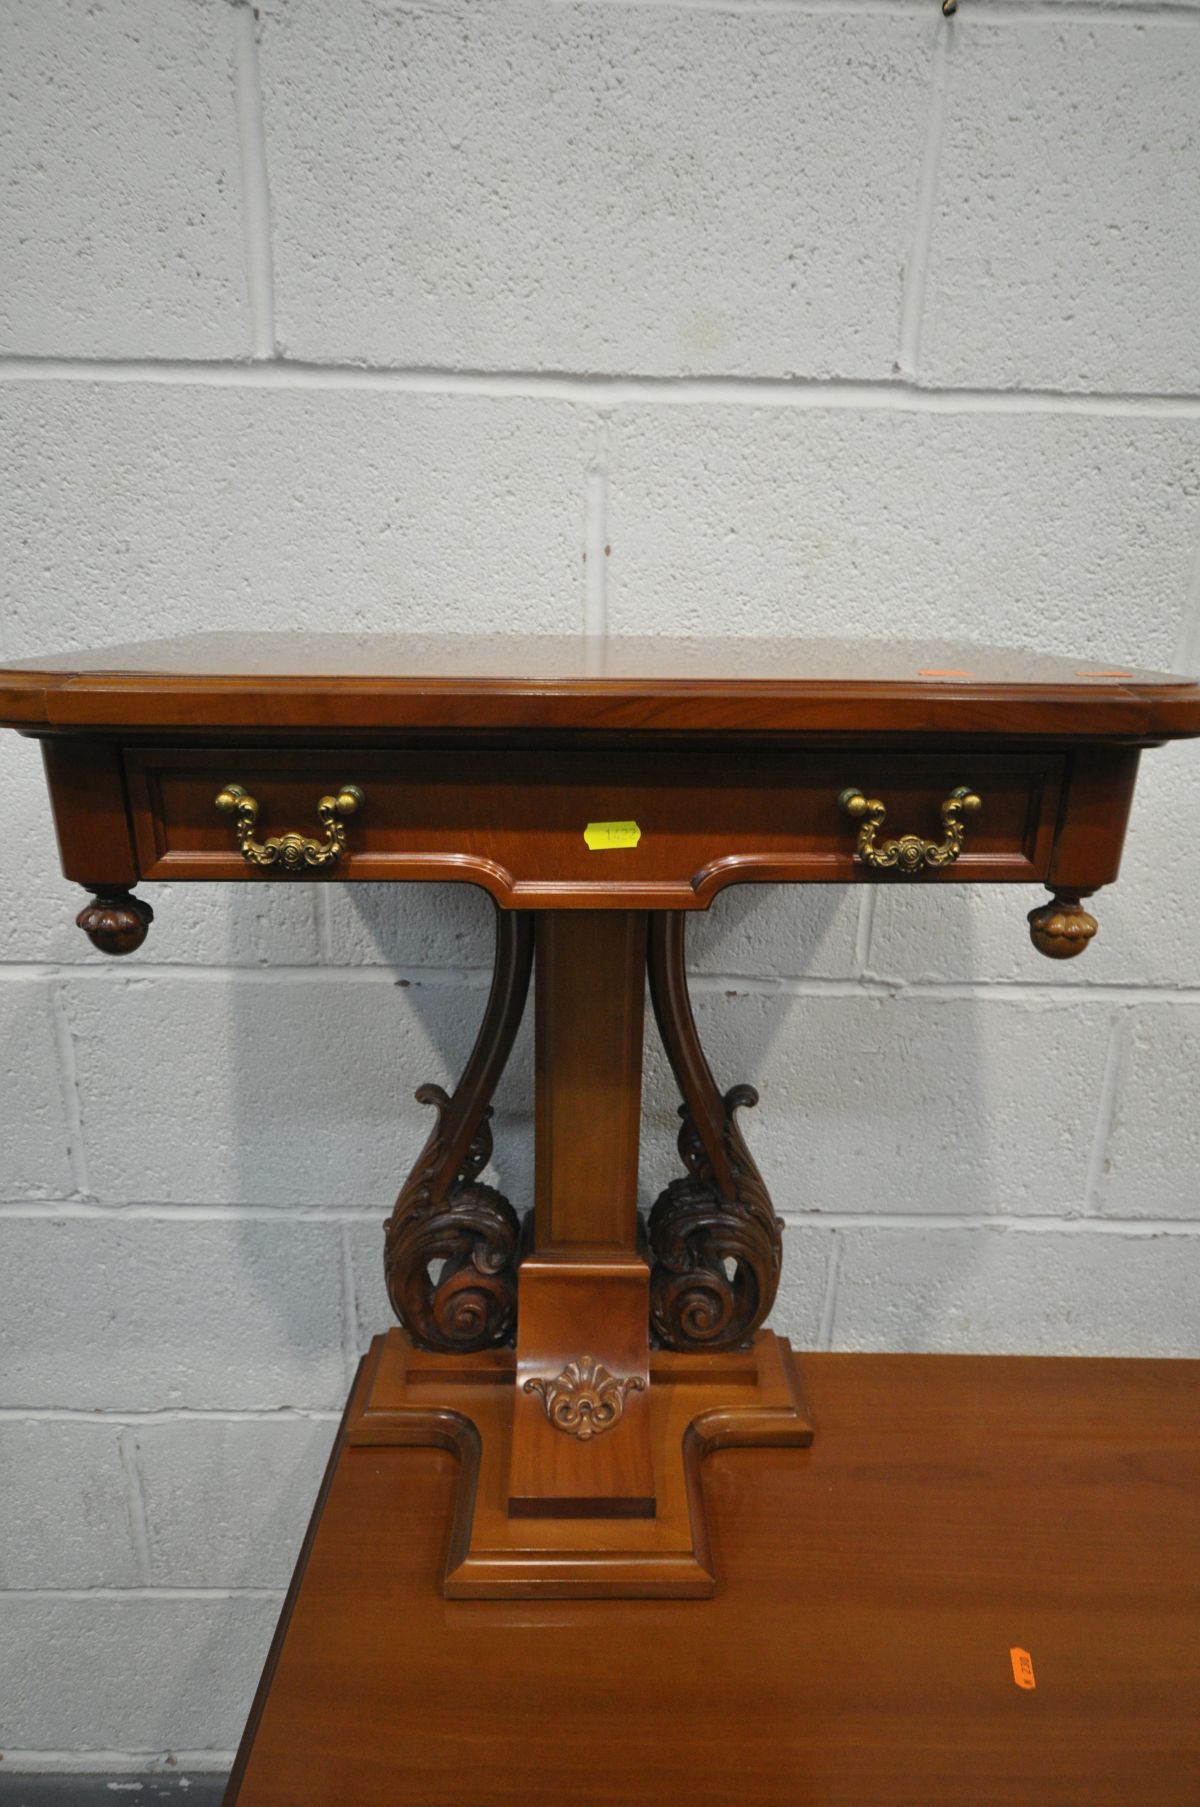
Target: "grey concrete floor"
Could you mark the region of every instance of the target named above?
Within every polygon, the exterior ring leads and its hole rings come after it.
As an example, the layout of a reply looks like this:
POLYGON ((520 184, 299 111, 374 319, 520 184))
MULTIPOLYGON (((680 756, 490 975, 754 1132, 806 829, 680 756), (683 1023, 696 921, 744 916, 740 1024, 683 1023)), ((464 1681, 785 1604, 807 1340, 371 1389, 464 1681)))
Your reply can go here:
POLYGON ((0 1807, 218 1807, 226 1782, 225 1775, 204 1774, 106 1775, 102 1773, 75 1774, 22 1774, 6 1772, 0 1764, 0 1807))

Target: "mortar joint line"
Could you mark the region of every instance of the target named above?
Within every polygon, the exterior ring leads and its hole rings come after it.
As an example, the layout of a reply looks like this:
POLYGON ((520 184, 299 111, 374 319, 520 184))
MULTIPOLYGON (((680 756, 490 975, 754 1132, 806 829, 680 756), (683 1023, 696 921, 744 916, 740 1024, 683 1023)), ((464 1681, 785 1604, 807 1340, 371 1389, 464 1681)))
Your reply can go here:
POLYGON ((865 982, 870 980, 870 959, 877 905, 877 886, 865 885, 861 889, 856 927, 854 957, 855 979, 866 988, 865 982))
POLYGON ((585 471, 584 572, 583 628, 586 635, 604 637, 608 634, 608 563, 611 549, 608 537, 608 492, 610 453, 611 416, 609 410, 600 410, 596 417, 585 471))
MULTIPOLYGON (((870 969, 855 971, 862 948, 856 933, 856 953, 843 974, 717 972, 690 970, 689 984, 695 993, 726 992, 734 995, 897 997, 945 1001, 994 1001, 1006 1004, 1084 1004, 1104 1000, 1131 1008, 1141 1005, 1193 1008, 1200 1000, 1200 984, 1182 984, 1168 980, 1071 982, 1037 978, 908 977, 870 969)), ((274 985, 341 984, 474 992, 489 989, 492 975, 488 966, 406 968, 368 964, 244 966, 145 963, 114 970, 111 966, 0 962, 0 982, 61 984, 68 999, 70 983, 143 989, 157 983, 274 985)), ((873 919, 878 899, 866 906, 873 919)), ((876 887, 861 887, 870 898, 876 887)))
MULTIPOLYGON (((1074 20, 1091 22, 1124 21, 1138 24, 1191 24, 1200 16, 1200 7, 1188 0, 1092 0, 1059 0, 1049 9, 1043 0, 990 0, 980 24, 1017 23, 1052 25, 1074 20)), ((879 16, 925 20, 931 10, 926 0, 591 0, 592 5, 637 11, 671 10, 712 13, 781 15, 792 17, 870 18, 879 16)), ((576 0, 552 0, 552 4, 574 4, 576 0)))
MULTIPOLYGON (((1200 1216, 1156 1218, 1137 1215, 1089 1214, 1080 1206, 1044 1212, 1007 1213, 982 1210, 972 1212, 823 1209, 809 1211, 781 1208, 781 1216, 792 1227, 828 1230, 865 1225, 892 1227, 921 1224, 930 1227, 1030 1230, 1053 1229, 1076 1231, 1085 1228, 1143 1233, 1186 1234, 1200 1231, 1200 1216)), ((8 1202, 0 1212, 0 1223, 70 1222, 100 1225, 115 1222, 147 1222, 172 1225, 185 1232, 213 1223, 272 1223, 284 1231, 321 1224, 348 1229, 359 1224, 381 1225, 383 1209, 320 1214, 293 1210, 285 1206, 263 1208, 239 1204, 196 1206, 79 1206, 34 1201, 26 1204, 8 1202)), ((268 1407, 271 1416, 284 1417, 292 1408, 268 1407)), ((294 1408, 296 1415, 307 1417, 320 1408, 294 1408)), ((133 1418, 137 1413, 113 1409, 116 1418, 133 1418)), ((20 1415, 33 1408, 11 1407, 20 1415)), ((167 1408, 146 1408, 155 1413, 167 1408)), ((198 1411, 205 1408, 177 1408, 198 1411)))
POLYGON ((1097 1104, 1096 1116, 1084 1190, 1083 1213, 1092 1217, 1101 1215, 1107 1185, 1109 1152, 1115 1127, 1120 1096, 1124 1085, 1132 1052, 1133 1020, 1130 1010, 1119 1008, 1113 1012, 1103 1074, 1097 1104))
POLYGON ((1200 664, 1200 518, 1198 518, 1196 538, 1185 591, 1185 604, 1173 662, 1173 670, 1180 675, 1194 675, 1200 664))
POLYGON ((140 1462, 140 1450, 135 1429, 126 1424, 118 1434, 118 1448, 126 1483, 126 1500, 132 1544, 140 1583, 149 1587, 153 1582, 153 1571, 144 1486, 140 1462))
POLYGON ((291 392, 354 391, 507 399, 550 399, 591 409, 627 406, 746 406, 768 408, 950 414, 1075 415, 1108 418, 1197 419, 1200 415, 1200 393, 1189 391, 1108 391, 1045 387, 945 386, 898 377, 845 378, 672 374, 592 374, 562 370, 462 370, 449 367, 321 363, 271 356, 256 360, 205 360, 62 358, 0 354, 0 382, 38 381, 265 389, 291 392))
POLYGON ((345 1382, 348 1388, 353 1381, 358 1361, 358 1318, 352 1245, 350 1235, 350 1225, 343 1222, 339 1227, 339 1239, 342 1305, 342 1348, 345 1382))
POLYGON ((836 1232, 832 1235, 828 1269, 820 1314, 817 1336, 817 1346, 820 1351, 829 1351, 833 1344, 841 1263, 844 1244, 843 1237, 836 1232))
POLYGON ((135 1586, 121 1587, 105 1584, 92 1587, 16 1587, 0 1588, 0 1600, 23 1601, 53 1599, 82 1603, 90 1601, 122 1601, 128 1599, 143 1599, 181 1602, 195 1600, 229 1601, 244 1598, 282 1600, 286 1590, 282 1586, 246 1585, 224 1587, 214 1586, 135 1586))
POLYGON ((274 281, 271 212, 264 111, 258 51, 258 14, 249 0, 237 0, 232 10, 234 94, 240 162, 243 247, 253 357, 257 360, 273 360, 276 355, 274 281))
POLYGON ((324 885, 314 887, 313 907, 315 935, 319 962, 323 967, 336 970, 336 963, 333 956, 334 940, 329 886, 324 885))
POLYGON ((206 1773, 225 1773, 231 1768, 236 1753, 213 1748, 196 1751, 131 1749, 98 1750, 94 1748, 25 1750, 7 1745, 4 1751, 4 1768, 13 1774, 102 1774, 113 1771, 123 1774, 151 1775, 167 1777, 206 1773))
POLYGON ((904 269, 896 372, 915 383, 919 380, 927 284, 938 185, 946 121, 949 49, 955 33, 955 16, 944 20, 938 11, 934 31, 926 124, 912 229, 904 269))
MULTIPOLYGON (((315 1407, 275 1407, 247 1408, 185 1407, 106 1408, 90 1406, 38 1406, 4 1405, 0 1407, 0 1423, 52 1422, 139 1428, 181 1423, 225 1425, 247 1423, 258 1425, 285 1424, 339 1424, 342 1414, 339 1409, 315 1407)), ((138 1445, 137 1456, 140 1463, 141 1451, 138 1445)))
POLYGON ((50 984, 50 1003, 70 1167, 78 1202, 88 1202, 94 1197, 90 1184, 84 1138, 82 1101, 79 1087, 77 1053, 68 987, 64 977, 58 977, 50 984))
POLYGON ((996 1235, 1059 1235, 1137 1239, 1176 1237, 1187 1240, 1200 1236, 1200 1219, 1102 1216, 1088 1216, 1080 1210, 1056 1215, 1003 1212, 962 1213, 947 1211, 875 1210, 815 1212, 801 1215, 784 1209, 782 1216, 787 1232, 804 1230, 835 1235, 861 1230, 893 1232, 923 1231, 985 1233, 996 1235))

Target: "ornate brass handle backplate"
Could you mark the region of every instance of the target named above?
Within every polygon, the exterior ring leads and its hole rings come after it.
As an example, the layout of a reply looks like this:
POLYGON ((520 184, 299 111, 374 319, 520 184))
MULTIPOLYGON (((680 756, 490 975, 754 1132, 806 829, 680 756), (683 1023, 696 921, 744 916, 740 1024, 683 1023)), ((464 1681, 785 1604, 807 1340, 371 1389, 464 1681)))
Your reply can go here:
POLYGON ((290 872, 334 866, 343 855, 346 845, 346 830, 342 818, 353 814, 365 803, 363 792, 355 785, 345 785, 334 795, 323 795, 317 802, 317 813, 326 833, 323 840, 306 837, 294 830, 260 843, 254 835, 259 809, 259 803, 239 784, 230 783, 216 796, 215 805, 219 810, 233 815, 235 839, 246 862, 257 867, 280 867, 290 872))
POLYGON ((866 798, 858 788, 850 787, 841 793, 838 800, 842 810, 861 823, 854 857, 873 869, 913 874, 928 867, 939 868, 952 864, 962 852, 965 836, 964 815, 977 812, 982 806, 980 797, 966 787, 958 787, 942 803, 940 809, 945 838, 939 843, 927 841, 917 835, 909 835, 877 845, 876 836, 887 814, 883 801, 866 798))

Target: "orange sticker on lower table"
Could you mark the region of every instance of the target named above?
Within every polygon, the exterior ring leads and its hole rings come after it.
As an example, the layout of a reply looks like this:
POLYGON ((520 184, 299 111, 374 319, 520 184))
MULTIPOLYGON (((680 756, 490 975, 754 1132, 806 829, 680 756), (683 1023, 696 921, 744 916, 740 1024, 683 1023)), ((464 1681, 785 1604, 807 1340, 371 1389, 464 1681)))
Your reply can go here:
POLYGON ((1027 1691, 1037 1688, 1031 1654, 1021 1647, 1011 1647, 1010 1652, 1013 1679, 1017 1686, 1027 1691))

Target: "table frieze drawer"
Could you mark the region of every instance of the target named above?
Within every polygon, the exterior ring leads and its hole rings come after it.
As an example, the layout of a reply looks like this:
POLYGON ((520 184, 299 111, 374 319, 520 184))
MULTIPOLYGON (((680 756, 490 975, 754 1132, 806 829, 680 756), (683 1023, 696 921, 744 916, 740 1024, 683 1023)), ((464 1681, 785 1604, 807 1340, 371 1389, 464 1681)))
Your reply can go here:
POLYGON ((1036 881, 1049 869, 1069 755, 1050 753, 700 747, 692 750, 451 748, 385 749, 333 745, 313 750, 128 748, 125 765, 141 875, 147 879, 362 880, 457 879, 482 884, 503 903, 702 908, 725 885, 746 880, 864 882, 1036 881))

